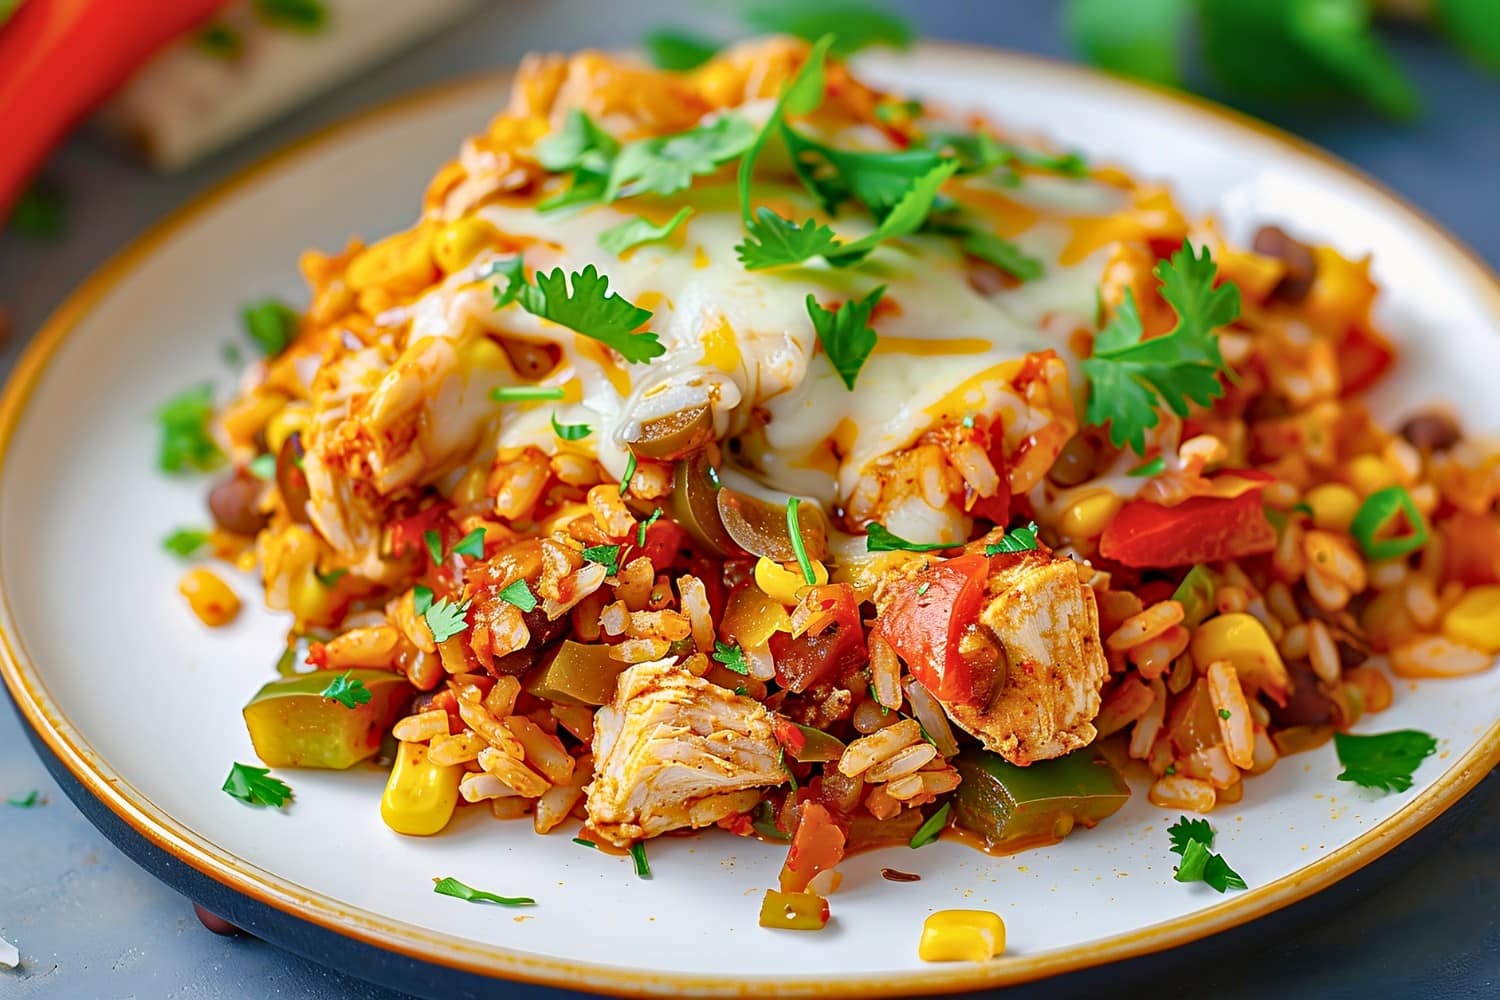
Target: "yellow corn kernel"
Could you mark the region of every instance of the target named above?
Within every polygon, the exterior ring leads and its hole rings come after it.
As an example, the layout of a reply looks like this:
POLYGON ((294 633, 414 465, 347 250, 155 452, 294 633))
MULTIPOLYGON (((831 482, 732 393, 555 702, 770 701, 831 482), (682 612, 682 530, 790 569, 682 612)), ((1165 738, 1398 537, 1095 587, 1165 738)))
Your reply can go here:
POLYGON ((432 835, 442 831, 451 819, 459 797, 459 784, 464 772, 463 765, 437 765, 428 760, 428 747, 424 744, 402 742, 379 806, 382 819, 394 832, 416 836, 432 835))
POLYGON ((1500 654, 1500 585, 1483 585, 1468 590, 1442 618, 1442 631, 1450 640, 1479 649, 1490 655, 1500 654))
POLYGON ((1316 264, 1316 277, 1303 304, 1307 312, 1324 326, 1340 330, 1362 319, 1368 314, 1376 290, 1369 274, 1369 260, 1351 261, 1328 246, 1317 246, 1312 249, 1316 264))
POLYGON ((1350 459, 1345 465, 1345 476, 1356 491, 1362 496, 1367 496, 1379 490, 1399 484, 1397 478, 1393 470, 1377 456, 1369 454, 1363 454, 1350 459))
POLYGON ((1351 488, 1341 483, 1325 483, 1310 490, 1304 497, 1304 501, 1312 508, 1314 524, 1319 530, 1346 532, 1361 504, 1360 496, 1351 488))
POLYGON ((179 591, 187 600, 193 612, 204 624, 213 627, 225 625, 235 618, 240 608, 240 601, 233 591, 217 576, 207 569, 195 568, 186 573, 179 582, 179 591))
POLYGON ((393 294, 418 292, 437 278, 432 256, 432 228, 424 223, 413 229, 393 235, 363 250, 349 264, 345 273, 346 284, 357 293, 370 289, 380 288, 393 294))
MULTIPOLYGON (((799 602, 799 592, 809 585, 799 567, 788 569, 768 558, 762 556, 756 563, 754 574, 756 584, 765 593, 784 605, 793 606, 799 602)), ((828 583, 828 571, 820 561, 811 560, 815 582, 821 585, 828 583)))
POLYGON ((1005 924, 998 915, 990 911, 953 909, 934 912, 925 920, 918 950, 920 958, 925 961, 986 961, 1004 953, 1006 944, 1005 924))
POLYGON ((473 217, 464 217, 448 223, 439 229, 432 245, 432 257, 445 274, 450 274, 462 269, 483 249, 494 244, 499 236, 498 230, 487 221, 473 217))
POLYGON ((1089 539, 1099 536, 1123 506, 1123 499, 1110 492, 1102 491, 1091 493, 1073 502, 1064 512, 1059 523, 1059 530, 1067 538, 1075 540, 1089 539))
POLYGON ((1248 613, 1236 612, 1210 618, 1195 629, 1190 648, 1193 659, 1201 671, 1216 660, 1227 660, 1232 664, 1240 680, 1250 690, 1285 691, 1289 682, 1288 673, 1276 645, 1260 621, 1248 613))
POLYGON ((311 416, 311 408, 305 403, 290 403, 274 414, 267 422, 265 428, 265 437, 268 453, 278 456, 285 441, 295 432, 305 432, 311 416))
POLYGON ((257 391, 244 396, 228 405, 221 415, 221 423, 230 440, 237 445, 249 444, 257 433, 265 427, 268 421, 286 405, 287 397, 280 392, 270 391, 257 391))

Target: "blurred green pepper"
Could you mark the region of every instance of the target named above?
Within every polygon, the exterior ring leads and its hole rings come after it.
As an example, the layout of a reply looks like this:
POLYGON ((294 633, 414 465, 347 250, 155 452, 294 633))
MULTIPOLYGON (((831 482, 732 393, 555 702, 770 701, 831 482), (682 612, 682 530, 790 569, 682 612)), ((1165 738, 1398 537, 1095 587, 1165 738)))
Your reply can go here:
POLYGON ((988 847, 1009 850, 1058 842, 1078 824, 1090 827, 1119 810, 1129 798, 1131 790, 1117 770, 1088 747, 1062 757, 1021 767, 1008 763, 998 755, 984 750, 967 750, 954 761, 962 779, 954 798, 957 825, 983 836, 988 847))
POLYGON ((242 711, 256 754, 267 766, 345 769, 376 754, 386 733, 407 702, 412 690, 405 676, 388 670, 356 669, 347 672, 350 683, 358 680, 371 695, 369 701, 350 708, 321 694, 342 673, 330 669, 281 678, 263 685, 242 711))
POLYGON ((609 656, 612 646, 601 644, 587 644, 565 639, 558 647, 552 658, 528 677, 524 686, 526 691, 538 697, 566 704, 598 706, 611 702, 615 696, 617 677, 630 665, 609 656))

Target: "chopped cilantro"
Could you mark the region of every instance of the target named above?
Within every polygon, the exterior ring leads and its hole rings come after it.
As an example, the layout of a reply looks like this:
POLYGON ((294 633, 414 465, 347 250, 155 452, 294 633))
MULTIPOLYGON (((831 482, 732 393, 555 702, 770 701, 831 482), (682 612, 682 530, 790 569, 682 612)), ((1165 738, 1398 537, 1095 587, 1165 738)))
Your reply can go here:
POLYGON ((622 497, 627 494, 629 487, 637 468, 637 458, 634 452, 630 451, 628 455, 626 467, 619 486, 619 495, 622 497))
POLYGON ((1146 478, 1161 474, 1165 469, 1165 458, 1159 455, 1128 470, 1127 475, 1140 478, 1146 478))
POLYGON ((323 0, 254 0, 254 8, 262 20, 271 25, 308 34, 318 33, 327 26, 328 11, 323 0))
POLYGON ((573 842, 582 846, 594 849, 597 849, 597 844, 596 842, 579 837, 574 837, 573 842))
POLYGON ((1027 527, 1010 530, 1002 537, 1000 541, 986 546, 984 553, 987 557, 1003 553, 1011 553, 1038 549, 1037 532, 1037 525, 1032 521, 1027 527))
POLYGON ((321 693, 321 697, 336 701, 344 707, 351 710, 362 704, 370 703, 373 695, 361 680, 351 678, 352 671, 347 671, 334 678, 321 693))
POLYGON ((506 897, 473 888, 452 877, 433 878, 435 893, 460 899, 471 902, 487 902, 505 906, 522 906, 535 905, 535 900, 528 897, 506 897))
POLYGON ((619 152, 620 144, 612 135, 582 110, 575 108, 569 112, 562 128, 537 143, 534 150, 538 162, 549 171, 558 173, 583 169, 599 175, 608 173, 610 163, 619 152))
POLYGON ((156 412, 161 431, 159 465, 164 471, 177 472, 188 466, 201 471, 213 470, 223 462, 224 455, 209 433, 208 425, 213 413, 213 393, 211 385, 203 385, 185 391, 170 400, 156 412))
POLYGON ((747 227, 752 220, 751 185, 755 163, 772 135, 778 133, 787 114, 805 115, 816 109, 822 102, 826 85, 825 63, 828 52, 834 40, 832 36, 823 36, 815 42, 802 64, 783 89, 760 131, 741 158, 738 170, 737 185, 742 215, 747 227))
POLYGON ((1232 713, 1230 710, 1220 708, 1217 713, 1220 718, 1226 720, 1232 718, 1232 713))
POLYGON ((507 586, 498 593, 500 598, 523 612, 530 612, 536 608, 538 601, 524 579, 518 579, 507 586))
POLYGON ((445 597, 431 604, 422 615, 432 633, 435 642, 443 642, 465 631, 468 626, 466 618, 470 605, 468 601, 457 605, 445 597))
POLYGON ((866 552, 902 551, 917 552, 940 551, 957 547, 958 543, 919 543, 910 541, 895 534, 873 520, 865 525, 867 535, 866 552))
POLYGON ((267 805, 280 808, 292 797, 292 791, 283 781, 269 776, 269 768, 255 767, 235 762, 221 790, 242 801, 254 805, 267 805))
POLYGON ((1189 841, 1198 840, 1206 846, 1211 846, 1214 838, 1214 831, 1207 820, 1200 818, 1190 819, 1182 815, 1179 821, 1169 826, 1167 831, 1172 845, 1170 849, 1172 853, 1183 854, 1189 841))
POLYGON ((1413 774, 1422 761, 1436 752, 1438 742, 1429 733, 1413 730, 1400 730, 1379 734, 1363 735, 1336 733, 1334 739, 1336 754, 1343 768, 1338 780, 1354 782, 1360 786, 1392 792, 1402 792, 1411 788, 1413 774))
POLYGON ((746 223, 746 239, 734 247, 737 256, 747 270, 761 270, 803 262, 814 257, 824 256, 836 250, 841 245, 831 228, 810 218, 799 225, 780 216, 770 209, 763 206, 756 209, 754 218, 746 223))
POLYGON ((574 441, 583 439, 592 433, 592 427, 587 424, 560 424, 555 413, 551 417, 551 423, 555 433, 561 439, 567 441, 574 441))
POLYGON ((562 400, 565 396, 564 388, 551 386, 504 386, 491 389, 490 398, 494 401, 504 403, 562 400))
POLYGON ((1159 424, 1158 406, 1164 406, 1179 416, 1187 416, 1190 402, 1207 405, 1224 393, 1218 375, 1227 369, 1215 332, 1239 317, 1240 295, 1234 284, 1214 285, 1217 269, 1206 246, 1199 257, 1190 243, 1186 243, 1155 269, 1163 297, 1177 311, 1177 324, 1168 334, 1146 340, 1134 296, 1129 292, 1116 314, 1095 339, 1093 356, 1081 362, 1090 387, 1086 421, 1095 426, 1108 426, 1110 440, 1117 448, 1128 444, 1138 454, 1145 454, 1145 431, 1159 424))
POLYGON ((207 543, 209 539, 209 532, 197 529, 180 528, 175 530, 164 539, 163 544, 164 549, 181 558, 189 558, 207 543))
POLYGON ((679 133, 638 140, 624 144, 613 161, 603 195, 605 201, 642 194, 670 195, 690 187, 695 176, 710 174, 746 151, 757 138, 756 128, 739 115, 724 115, 714 120, 679 133))
POLYGON ((815 585, 817 581, 800 529, 799 516, 800 497, 792 496, 787 499, 786 512, 787 524, 792 545, 796 558, 805 580, 809 586, 815 585))
POLYGON ((505 288, 495 287, 493 292, 497 309, 516 301, 526 311, 598 341, 615 350, 630 363, 646 362, 667 353, 656 333, 637 329, 653 316, 650 311, 637 307, 619 295, 609 291, 608 278, 600 274, 592 263, 581 271, 571 273, 571 291, 568 277, 560 267, 547 274, 536 272, 534 285, 525 283, 517 257, 515 262, 493 268, 490 274, 501 273, 509 280, 505 288))
POLYGON ((665 223, 657 225, 644 218, 632 218, 602 231, 598 237, 599 246, 607 252, 618 255, 634 247, 665 240, 694 212, 690 206, 684 206, 670 219, 665 223))
POLYGON ((731 671, 741 675, 748 675, 748 665, 742 648, 736 644, 717 641, 711 658, 731 671))
POLYGON ((430 587, 419 584, 413 587, 413 613, 422 617, 433 604, 434 600, 434 593, 430 587))
POLYGON ((885 286, 878 286, 863 299, 846 301, 833 310, 829 310, 818 304, 812 292, 807 295, 807 308, 819 341, 831 364, 848 389, 852 392, 859 372, 878 342, 878 335, 869 323, 872 314, 885 290, 885 286))
POLYGON ((23 796, 11 797, 6 800, 9 806, 20 808, 32 808, 41 802, 41 793, 38 789, 33 789, 23 796))
POLYGON ((996 267, 1002 271, 1024 282, 1041 278, 1045 270, 1041 261, 1028 255, 1016 244, 991 233, 971 230, 964 235, 961 245, 965 252, 996 267))
POLYGON ((643 546, 646 544, 648 528, 659 520, 663 513, 662 508, 656 508, 649 517, 638 525, 637 534, 637 546, 643 546))
POLYGON ((451 550, 451 554, 462 555, 477 559, 483 558, 486 533, 484 527, 478 527, 467 533, 451 550))
POLYGON ((1206 820, 1198 819, 1190 820, 1184 816, 1168 829, 1172 852, 1183 857, 1173 878, 1180 882, 1203 881, 1221 894, 1229 888, 1247 889, 1245 881, 1218 855, 1211 852, 1215 832, 1206 820))
POLYGON ((444 557, 443 546, 440 532, 435 529, 428 529, 423 532, 424 543, 434 565, 441 565, 444 557))
POLYGON ((314 567, 314 575, 318 582, 325 587, 331 588, 337 585, 340 580, 350 572, 347 568, 339 568, 326 572, 322 571, 314 567))
POLYGON ((925 820, 912 837, 909 843, 910 848, 916 849, 936 841, 945 827, 951 810, 951 803, 944 803, 942 807, 925 820))
POLYGON ((697 36, 671 29, 661 28, 650 31, 641 41, 653 65, 666 70, 683 71, 694 69, 711 59, 720 48, 719 44, 697 36))
POLYGON ((298 313, 289 306, 276 299, 265 299, 241 308, 241 319, 248 335, 260 348, 265 357, 275 357, 281 354, 296 337, 300 321, 298 313))
POLYGON ((909 48, 914 38, 913 29, 905 20, 880 6, 853 2, 822 2, 812 5, 802 0, 777 0, 770 2, 761 1, 748 9, 744 16, 748 25, 757 32, 788 34, 812 41, 832 35, 832 50, 843 57, 870 46, 883 45, 902 49, 909 48))
POLYGON ((617 544, 602 545, 585 547, 582 553, 586 561, 604 566, 608 576, 614 576, 617 572, 621 546, 617 544))

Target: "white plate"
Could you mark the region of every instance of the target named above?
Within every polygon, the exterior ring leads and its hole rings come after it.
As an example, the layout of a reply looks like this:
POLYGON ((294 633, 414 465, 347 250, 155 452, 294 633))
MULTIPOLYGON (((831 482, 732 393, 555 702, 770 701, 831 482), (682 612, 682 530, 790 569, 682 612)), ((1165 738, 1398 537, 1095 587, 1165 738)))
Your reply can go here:
MULTIPOLYGON (((1339 781, 1331 747, 1295 758, 1246 783, 1243 802, 1213 814, 1221 850, 1252 887, 1226 896, 1174 882, 1165 827, 1173 817, 1149 805, 1141 788, 1119 816, 1056 847, 997 860, 949 843, 863 855, 847 863, 832 925, 822 934, 770 933, 755 925, 760 892, 774 884, 783 849, 719 834, 651 842, 652 881, 635 878, 629 863, 471 810, 443 837, 403 840, 378 820, 381 774, 294 772, 295 804, 284 812, 250 809, 218 791, 231 761, 254 761, 238 711, 271 671, 286 623, 263 611, 253 580, 236 580, 247 610, 232 627, 210 632, 193 621, 174 590, 181 568, 159 545, 174 525, 204 522, 205 481, 155 473, 153 409, 181 388, 209 378, 227 390, 221 346, 238 338, 236 307, 262 294, 303 295, 294 265, 302 248, 338 249, 351 234, 370 239, 408 224, 430 173, 503 102, 503 80, 468 82, 397 105, 296 148, 176 219, 93 278, 54 319, 16 373, 0 411, 0 553, 7 682, 33 726, 88 789, 158 845, 236 890, 357 938, 445 965, 563 985, 630 991, 886 994, 1004 983, 1165 947, 1242 922, 1306 895, 1378 857, 1456 801, 1500 757, 1500 673, 1398 688, 1395 706, 1362 729, 1422 728, 1440 737, 1440 754, 1420 767, 1411 793, 1381 797, 1339 781), (984 965, 923 965, 915 951, 924 915, 944 906, 997 910, 1010 928, 1007 957, 984 965), (445 874, 494 891, 535 896, 540 905, 524 912, 472 906, 431 892, 431 878, 445 874), (920 883, 892 885, 877 874, 883 864, 921 873, 920 883)), ((1173 184, 1191 210, 1216 212, 1239 240, 1266 221, 1375 259, 1380 320, 1406 347, 1393 399, 1453 402, 1471 430, 1500 431, 1500 292, 1492 275, 1428 223, 1336 162, 1226 113, 1078 70, 986 51, 928 45, 910 56, 866 59, 872 78, 958 107, 975 108, 1173 184)))

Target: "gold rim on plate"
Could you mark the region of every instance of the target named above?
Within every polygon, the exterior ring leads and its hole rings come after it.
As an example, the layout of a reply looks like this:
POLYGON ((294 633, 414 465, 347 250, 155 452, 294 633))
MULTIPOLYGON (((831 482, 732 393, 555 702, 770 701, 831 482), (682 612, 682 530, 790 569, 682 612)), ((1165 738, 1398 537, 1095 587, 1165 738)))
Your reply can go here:
MULTIPOLYGON (((1019 983, 1157 952, 1235 927, 1305 898, 1368 865, 1423 829, 1477 784, 1500 760, 1500 720, 1495 723, 1427 789, 1383 822, 1296 872, 1200 911, 1095 942, 1029 955, 876 976, 722 978, 695 974, 653 972, 564 960, 456 939, 344 904, 247 863, 198 835, 154 805, 103 760, 52 701, 35 665, 24 654, 3 581, 0 577, 0 673, 25 719, 84 788, 150 843, 212 879, 260 903, 369 945, 456 970, 550 986, 641 996, 692 993, 702 995, 877 997, 986 988, 1019 983)), ((174 211, 98 269, 52 313, 29 345, 0 397, 0 475, 29 397, 67 336, 97 303, 170 238, 205 212, 275 172, 285 170, 334 140, 418 114, 433 105, 488 90, 500 93, 509 74, 491 73, 436 85, 322 128, 242 170, 174 211)), ((1018 67, 1029 74, 1065 81, 1102 82, 1198 119, 1258 135, 1304 161, 1311 160, 1380 198, 1389 210, 1440 243, 1454 265, 1500 316, 1500 278, 1474 253, 1421 211, 1371 178, 1323 150, 1267 124, 1202 99, 1048 59, 959 43, 926 43, 920 48, 994 68, 1018 67)))

